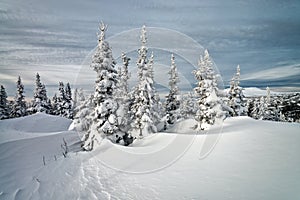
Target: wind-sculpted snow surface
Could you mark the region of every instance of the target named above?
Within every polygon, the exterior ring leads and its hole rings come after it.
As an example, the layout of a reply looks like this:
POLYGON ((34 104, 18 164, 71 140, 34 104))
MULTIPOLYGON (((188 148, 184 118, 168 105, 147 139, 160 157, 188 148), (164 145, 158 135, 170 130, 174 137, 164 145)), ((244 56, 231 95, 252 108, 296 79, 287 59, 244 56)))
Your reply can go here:
MULTIPOLYGON (((299 158, 300 144, 299 124, 259 121, 244 117, 230 118, 224 121, 222 134, 212 152, 204 158, 199 160, 202 143, 215 135, 213 129, 207 133, 196 133, 191 127, 195 124, 194 120, 183 120, 165 133, 157 133, 136 141, 129 147, 118 146, 105 139, 98 148, 91 152, 79 152, 79 136, 73 131, 68 131, 62 122, 60 132, 52 131, 50 125, 47 133, 44 123, 53 121, 52 116, 38 114, 16 120, 5 120, 0 123, 0 199, 140 199, 252 199, 299 199, 300 175, 300 156, 299 158), (115 162, 121 167, 126 167, 127 171, 140 167, 148 167, 149 163, 163 162, 170 155, 161 153, 150 159, 145 153, 156 152, 173 143, 177 137, 178 142, 170 150, 175 152, 182 144, 178 141, 183 141, 187 138, 193 141, 178 160, 165 168, 149 173, 128 173, 109 168, 101 162, 104 156, 110 156, 111 160, 115 160, 117 156, 114 152, 115 148, 123 151, 146 156, 134 157, 127 157, 115 162), (64 139, 68 145, 70 151, 64 159, 61 147, 64 139), (40 125, 33 126, 22 133, 22 127, 27 127, 36 120, 40 120, 40 125), (27 135, 31 132, 35 137, 24 139, 19 135, 27 135), (4 135, 12 133, 10 141, 2 139, 4 135), (18 127, 19 133, 11 131, 13 127, 18 127), (39 131, 43 127, 43 131, 39 131)), ((55 116, 57 124, 64 119, 55 116)))
POLYGON ((46 114, 42 113, 38 113, 30 116, 23 117, 0 121, 0 143, 10 140, 15 140, 34 137, 43 136, 51 134, 57 133, 68 130, 68 128, 72 122, 71 120, 61 117, 46 114))

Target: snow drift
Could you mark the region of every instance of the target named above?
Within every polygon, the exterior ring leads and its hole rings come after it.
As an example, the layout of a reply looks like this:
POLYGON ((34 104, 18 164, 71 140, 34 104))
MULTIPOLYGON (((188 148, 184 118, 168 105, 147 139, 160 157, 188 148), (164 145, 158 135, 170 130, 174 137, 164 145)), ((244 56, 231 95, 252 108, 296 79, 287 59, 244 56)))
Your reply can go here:
MULTIPOLYGON (((27 117, 1 121, 0 126, 0 199, 159 199, 296 199, 300 199, 300 155, 300 136, 299 131, 300 125, 295 123, 279 123, 253 120, 247 117, 239 117, 227 119, 224 123, 222 132, 217 144, 209 156, 199 160, 202 142, 216 135, 211 132, 204 134, 196 134, 190 127, 194 125, 194 120, 184 120, 179 127, 174 126, 168 133, 157 133, 136 142, 129 147, 117 146, 105 139, 99 148, 92 152, 79 152, 80 145, 78 136, 76 132, 67 130, 71 121, 58 117, 41 114, 37 114, 27 117), (171 152, 181 148, 184 144, 179 142, 173 145, 174 138, 185 139, 192 141, 180 158, 166 167, 151 173, 128 173, 108 167, 103 162, 103 156, 108 156, 112 161, 118 157, 113 150, 117 148, 128 153, 143 155, 137 159, 132 155, 115 162, 114 168, 126 166, 128 171, 138 167, 143 168, 149 161, 147 156, 149 152, 159 152, 167 149, 171 152), (63 158, 61 146, 64 139, 68 145, 69 151, 67 158, 63 158), (44 166, 43 156, 45 160, 44 166)), ((159 153, 150 162, 161 162, 168 158, 169 154, 159 153)))

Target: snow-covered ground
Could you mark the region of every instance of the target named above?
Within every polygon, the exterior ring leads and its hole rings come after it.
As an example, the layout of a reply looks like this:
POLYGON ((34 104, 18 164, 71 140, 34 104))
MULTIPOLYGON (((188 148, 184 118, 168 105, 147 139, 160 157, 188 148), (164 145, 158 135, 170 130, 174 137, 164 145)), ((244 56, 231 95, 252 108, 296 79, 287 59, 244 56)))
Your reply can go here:
POLYGON ((68 130, 71 121, 66 119, 42 114, 36 114, 31 116, 15 119, 0 121, 0 199, 148 199, 270 199, 300 199, 300 134, 299 130, 300 124, 263 121, 257 121, 247 117, 226 118, 220 135, 218 129, 213 129, 206 134, 198 134, 189 127, 194 125, 192 120, 183 120, 166 133, 158 133, 137 141, 130 147, 117 146, 104 139, 99 148, 92 152, 78 152, 80 146, 78 133, 68 130), (215 141, 216 137, 219 141, 207 157, 199 159, 205 141, 215 141), (65 159, 62 155, 62 149, 63 139, 67 142, 70 152, 65 159), (165 162, 173 156, 172 152, 181 156, 171 162, 165 162), (113 161, 107 166, 106 160, 113 161), (154 168, 162 165, 166 166, 159 168, 154 168), (149 172, 143 174, 143 169, 149 172), (43 156, 46 162, 44 166, 43 156))

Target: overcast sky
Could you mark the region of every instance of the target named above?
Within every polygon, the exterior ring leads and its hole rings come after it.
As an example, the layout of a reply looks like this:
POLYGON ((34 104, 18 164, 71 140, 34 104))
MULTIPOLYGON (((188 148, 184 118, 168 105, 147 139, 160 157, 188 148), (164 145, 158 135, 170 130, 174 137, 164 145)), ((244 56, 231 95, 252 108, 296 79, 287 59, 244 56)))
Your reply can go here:
MULTIPOLYGON (((157 27, 166 28, 178 31, 192 38, 205 48, 209 49, 210 53, 220 72, 226 85, 235 71, 236 66, 240 63, 243 81, 240 83, 245 86, 272 87, 296 87, 299 92, 300 81, 300 0, 251 0, 247 1, 241 0, 200 0, 186 1, 178 0, 148 1, 129 0, 123 1, 75 0, 0 0, 0 83, 5 86, 9 95, 13 95, 15 91, 15 82, 19 74, 23 78, 27 94, 31 95, 36 71, 40 73, 43 81, 52 93, 59 80, 74 82, 74 77, 83 72, 80 68, 81 64, 90 51, 96 46, 97 42, 96 34, 99 20, 110 25, 107 34, 108 38, 124 31, 139 28, 144 24, 150 27, 157 27)), ((117 57, 121 55, 113 55, 117 57)))

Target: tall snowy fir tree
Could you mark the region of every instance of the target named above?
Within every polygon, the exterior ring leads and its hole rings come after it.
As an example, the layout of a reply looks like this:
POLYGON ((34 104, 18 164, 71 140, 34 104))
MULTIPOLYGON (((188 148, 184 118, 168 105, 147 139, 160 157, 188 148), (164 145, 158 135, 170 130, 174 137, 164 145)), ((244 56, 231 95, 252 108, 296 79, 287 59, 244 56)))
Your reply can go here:
POLYGON ((66 98, 65 93, 65 89, 64 84, 63 82, 59 82, 58 91, 59 91, 58 95, 59 94, 57 97, 57 107, 58 115, 60 116, 64 116, 65 111, 64 104, 66 98))
POLYGON ((95 90, 93 100, 95 107, 93 113, 93 119, 91 127, 89 131, 85 135, 83 139, 84 143, 83 148, 86 150, 92 150, 96 144, 100 142, 104 136, 114 141, 116 138, 116 134, 119 130, 117 122, 117 114, 116 114, 118 107, 117 103, 113 95, 114 94, 114 90, 118 81, 117 78, 117 71, 115 68, 115 61, 112 55, 112 51, 107 41, 105 41, 105 33, 107 26, 103 23, 101 23, 99 28, 100 32, 98 35, 98 44, 94 55, 92 60, 91 67, 97 74, 97 78, 95 82, 95 90))
POLYGON ((57 115, 61 116, 65 116, 65 108, 64 103, 66 99, 65 92, 64 84, 63 82, 59 82, 59 90, 58 88, 59 92, 57 98, 57 102, 56 111, 57 115))
POLYGON ((194 71, 195 78, 198 82, 197 87, 193 89, 198 98, 198 109, 195 116, 197 123, 194 127, 200 130, 204 130, 208 128, 216 122, 224 119, 224 113, 222 109, 222 103, 220 99, 217 95, 218 95, 218 89, 217 84, 216 75, 213 69, 213 63, 207 50, 204 50, 204 57, 200 56, 200 59, 198 65, 198 69, 194 71))
POLYGON ((46 90, 45 85, 41 83, 40 76, 37 72, 36 77, 35 88, 34 93, 34 97, 32 102, 32 106, 30 110, 31 113, 41 112, 50 113, 51 111, 51 104, 49 104, 49 99, 48 99, 46 90))
POLYGON ((67 83, 65 89, 65 100, 64 104, 65 112, 65 117, 70 118, 68 119, 73 119, 73 107, 72 92, 71 87, 69 83, 67 83))
POLYGON ((71 88, 69 83, 67 83, 65 89, 65 97, 67 101, 71 102, 72 100, 72 95, 71 88))
POLYGON ((59 104, 57 95, 56 92, 52 98, 51 107, 52 107, 51 114, 54 115, 59 115, 59 111, 58 107, 59 109, 59 104))
POLYGON ((264 107, 264 112, 261 112, 260 115, 261 119, 265 120, 278 121, 282 120, 282 116, 280 116, 280 111, 278 107, 278 101, 271 96, 271 92, 269 87, 267 87, 266 90, 266 97, 263 103, 264 103, 263 109, 264 107))
POLYGON ((180 110, 179 111, 180 105, 180 101, 178 100, 179 90, 177 85, 179 81, 179 79, 177 69, 175 62, 175 58, 173 54, 171 56, 171 68, 168 74, 169 74, 169 86, 170 88, 169 93, 166 97, 166 112, 167 122, 170 124, 174 124, 179 116, 180 110))
POLYGON ((0 120, 9 118, 9 108, 7 98, 7 94, 5 89, 3 85, 1 85, 0 92, 0 120))
POLYGON ((138 58, 137 62, 138 72, 138 84, 135 88, 133 92, 133 102, 131 106, 132 120, 131 125, 133 129, 133 134, 138 133, 137 135, 141 136, 146 135, 150 133, 156 132, 156 123, 158 123, 160 119, 160 104, 159 100, 158 95, 154 87, 153 72, 153 55, 152 53, 150 59, 148 59, 147 54, 148 49, 147 46, 146 27, 143 25, 140 38, 141 40, 141 47, 138 51, 138 58))
POLYGON ((240 87, 240 67, 238 64, 236 73, 231 80, 230 87, 228 94, 228 105, 231 109, 230 115, 233 116, 243 116, 247 114, 246 103, 244 99, 243 89, 244 88, 240 87))
POLYGON ((266 117, 266 112, 268 107, 267 102, 267 98, 266 98, 263 96, 261 96, 259 102, 257 110, 257 119, 262 120, 266 117))
POLYGON ((255 119, 259 119, 258 113, 260 105, 260 100, 259 98, 256 98, 252 99, 248 99, 247 108, 248 106, 248 116, 249 116, 255 119))
POLYGON ((150 94, 154 95, 150 98, 152 98, 152 103, 151 110, 153 117, 155 125, 159 123, 160 122, 163 115, 165 115, 164 110, 164 109, 160 100, 160 97, 154 86, 154 67, 153 69, 154 63, 154 55, 153 50, 150 55, 149 62, 149 70, 148 68, 149 74, 149 80, 153 80, 149 82, 153 82, 151 90, 152 91, 150 94))
POLYGON ((57 115, 71 119, 73 119, 73 108, 72 97, 71 88, 69 83, 66 84, 66 87, 65 87, 63 82, 59 82, 59 95, 55 95, 52 100, 52 114, 57 115))
POLYGON ((21 78, 19 75, 17 82, 17 87, 16 96, 15 96, 10 115, 12 118, 25 116, 27 113, 26 103, 24 93, 24 85, 22 83, 21 78))
POLYGON ((250 98, 248 98, 246 102, 247 112, 247 116, 252 117, 252 113, 254 109, 254 99, 250 98))
POLYGON ((128 132, 129 122, 130 124, 129 105, 129 90, 128 81, 130 77, 130 75, 128 69, 130 58, 127 57, 125 53, 122 53, 122 67, 119 67, 118 72, 119 82, 117 83, 117 87, 114 95, 117 101, 118 105, 117 115, 119 128, 124 132, 128 132))

